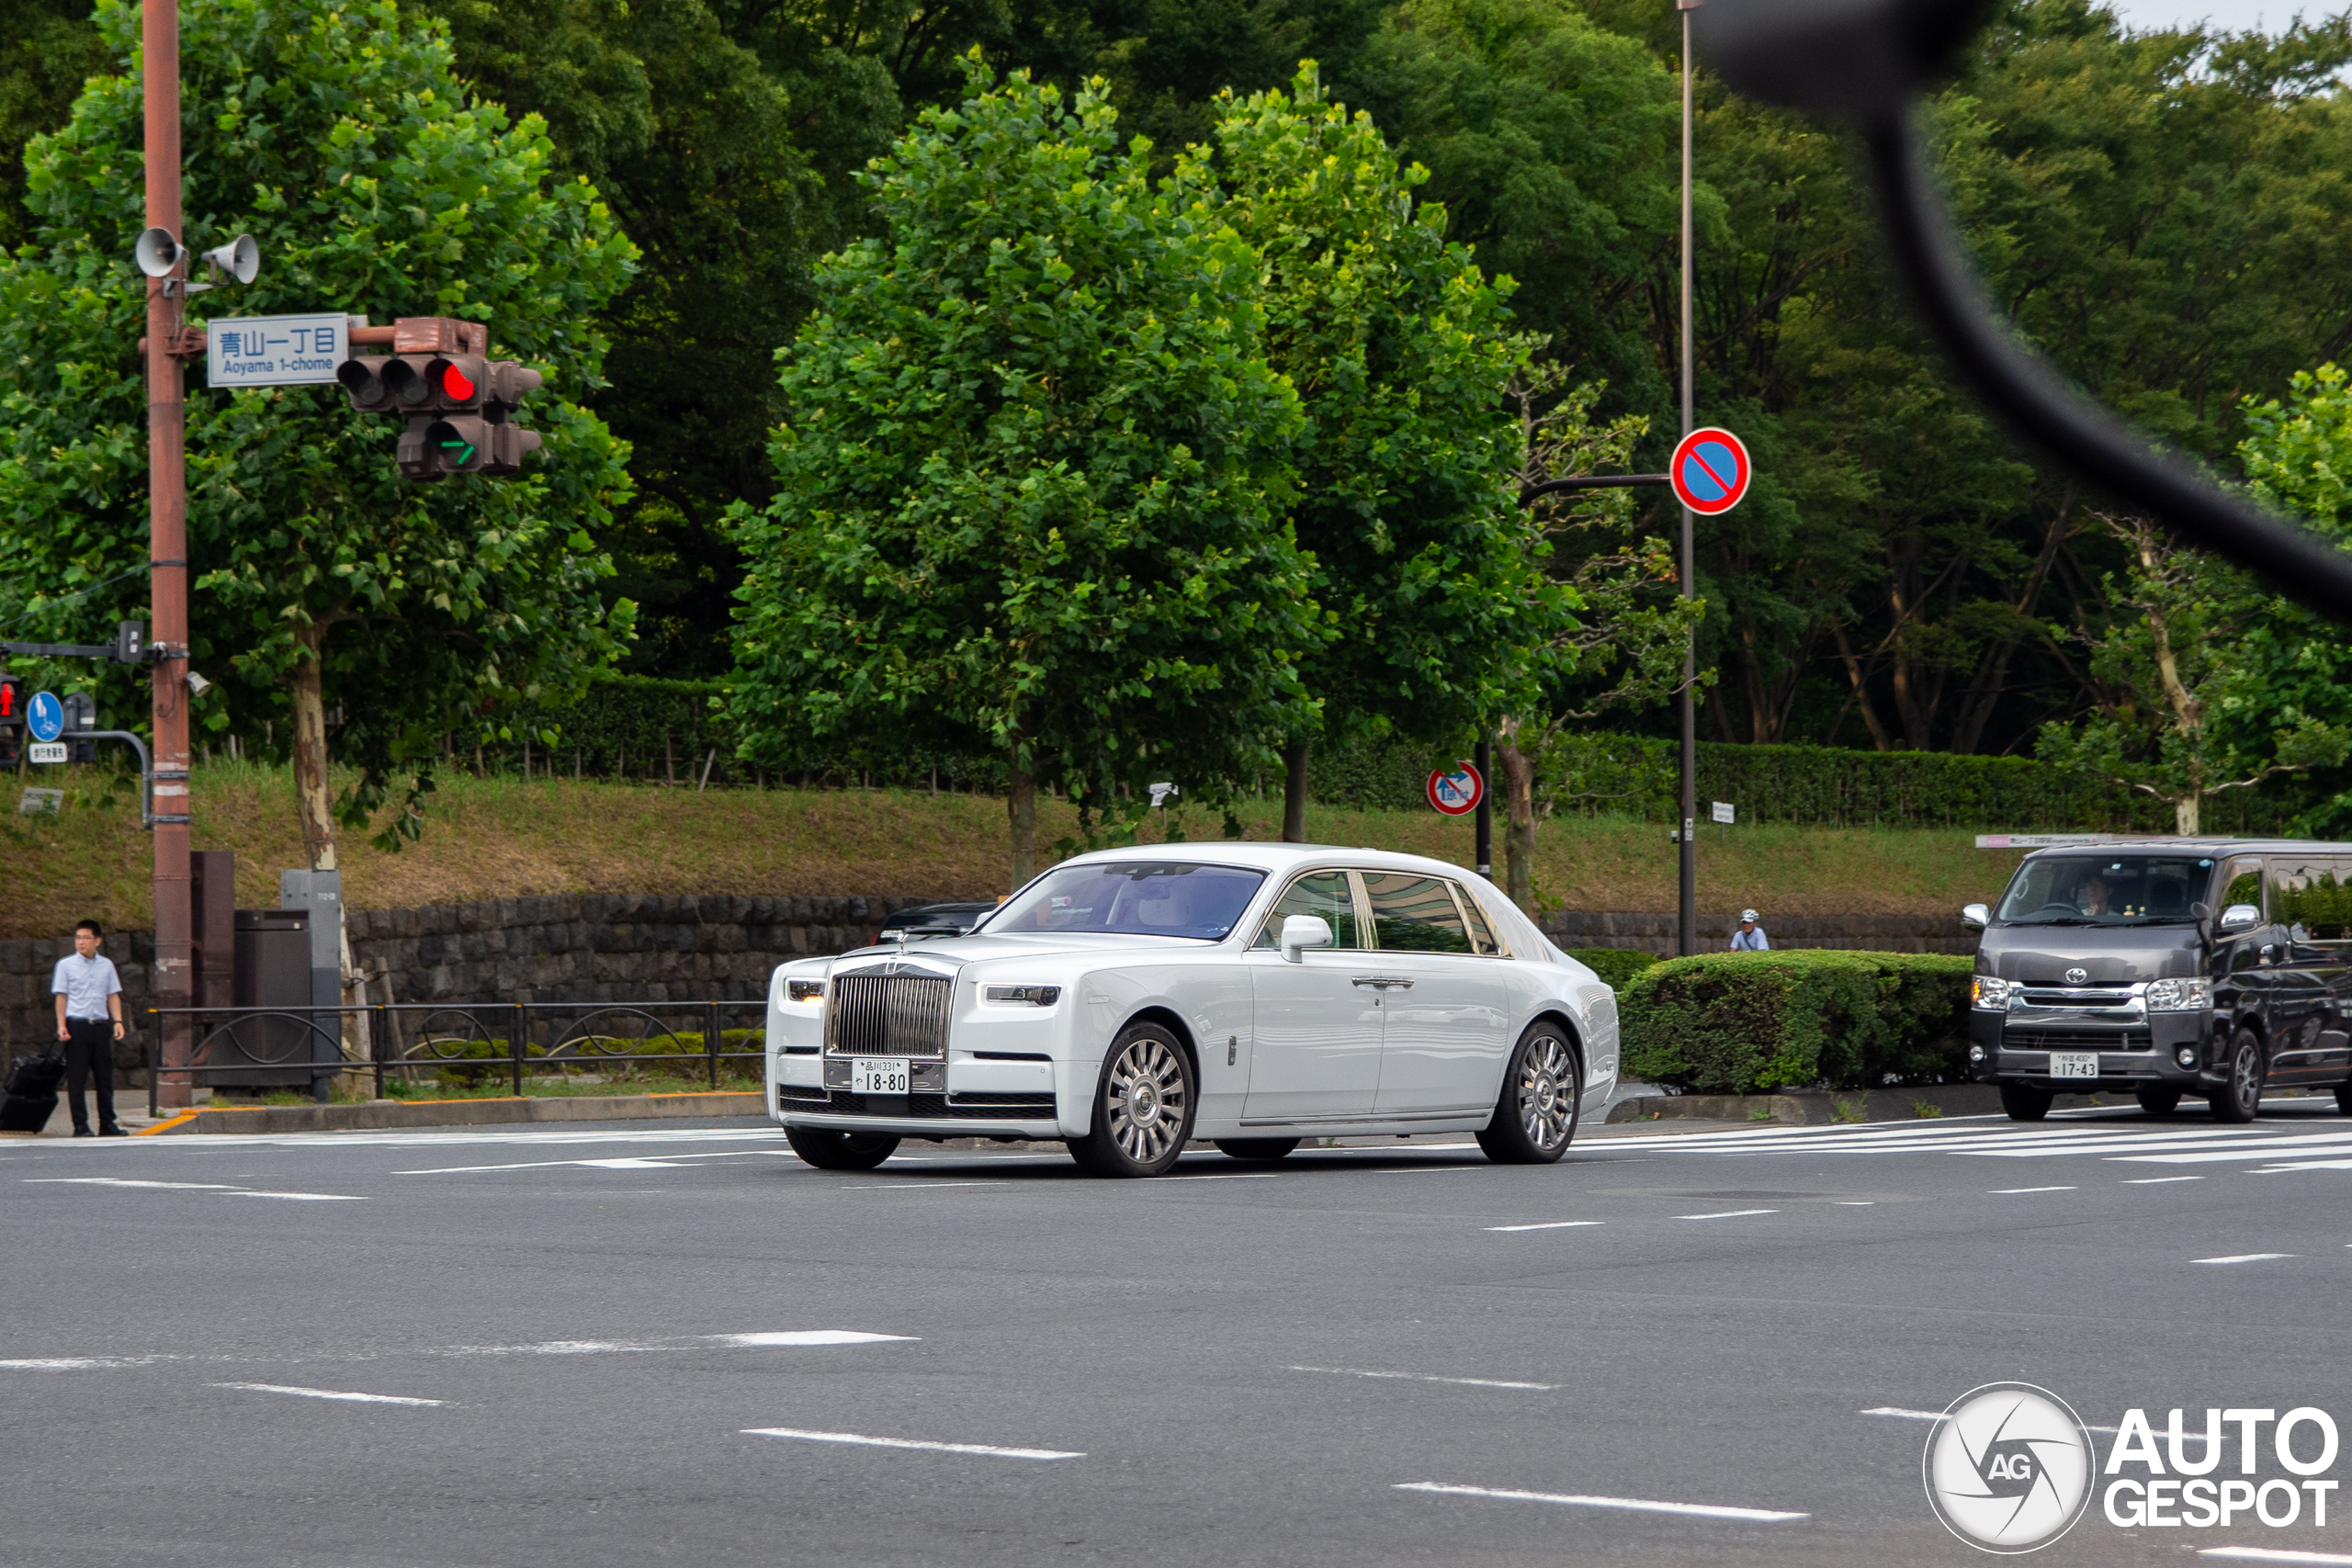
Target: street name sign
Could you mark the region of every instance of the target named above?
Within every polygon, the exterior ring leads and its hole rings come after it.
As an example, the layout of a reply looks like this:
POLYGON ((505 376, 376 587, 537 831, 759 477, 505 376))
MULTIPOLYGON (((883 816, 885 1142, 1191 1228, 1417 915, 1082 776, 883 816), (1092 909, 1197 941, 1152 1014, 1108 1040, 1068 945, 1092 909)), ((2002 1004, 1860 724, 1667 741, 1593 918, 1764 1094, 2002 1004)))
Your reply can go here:
POLYGON ((1677 445, 1668 467, 1668 480, 1681 504, 1694 513, 1711 515, 1728 512, 1745 497, 1752 476, 1752 466, 1743 443, 1729 431, 1708 427, 1692 431, 1677 445))
POLYGON ((207 370, 209 386, 226 388, 337 383, 337 367, 348 355, 348 318, 342 313, 229 319, 209 322, 207 331, 207 370))

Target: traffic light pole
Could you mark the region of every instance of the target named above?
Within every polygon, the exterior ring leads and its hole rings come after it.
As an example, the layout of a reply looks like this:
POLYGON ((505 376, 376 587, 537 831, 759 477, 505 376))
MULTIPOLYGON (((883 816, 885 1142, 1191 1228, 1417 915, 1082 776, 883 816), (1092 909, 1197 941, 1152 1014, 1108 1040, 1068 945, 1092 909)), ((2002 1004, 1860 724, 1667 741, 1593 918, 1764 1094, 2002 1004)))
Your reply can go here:
MULTIPOLYGON (((168 1010, 191 1007, 192 947, 187 673, 188 639, 184 382, 181 362, 176 356, 185 302, 185 259, 165 276, 148 279, 146 347, 151 474, 151 584, 153 635, 153 775, 155 950, 153 980, 162 1032, 160 1059, 165 1074, 190 1064, 190 1021, 168 1010)), ((146 225, 182 238, 180 92, 176 0, 141 0, 146 225)), ((193 1100, 190 1080, 185 1073, 168 1077, 157 1088, 162 1107, 185 1107, 193 1100)))

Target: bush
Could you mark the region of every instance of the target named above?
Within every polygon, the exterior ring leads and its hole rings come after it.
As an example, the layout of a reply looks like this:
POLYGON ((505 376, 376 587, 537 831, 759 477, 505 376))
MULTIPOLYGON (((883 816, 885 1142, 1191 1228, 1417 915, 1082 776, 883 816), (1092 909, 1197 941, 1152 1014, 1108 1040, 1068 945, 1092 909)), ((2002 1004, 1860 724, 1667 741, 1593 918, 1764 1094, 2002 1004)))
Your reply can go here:
POLYGON ((1636 975, 1660 962, 1657 956, 1639 950, 1600 948, 1563 949, 1571 957, 1591 968, 1601 980, 1621 992, 1636 975))
POLYGON ((1642 969, 1620 992, 1623 1069, 1629 1078, 1707 1093, 1752 1093, 1824 1083, 1835 1089, 1952 1081, 1964 1076, 1967 984, 1974 961, 1965 956, 1798 950, 1760 953, 1713 953, 1666 961, 1642 969))

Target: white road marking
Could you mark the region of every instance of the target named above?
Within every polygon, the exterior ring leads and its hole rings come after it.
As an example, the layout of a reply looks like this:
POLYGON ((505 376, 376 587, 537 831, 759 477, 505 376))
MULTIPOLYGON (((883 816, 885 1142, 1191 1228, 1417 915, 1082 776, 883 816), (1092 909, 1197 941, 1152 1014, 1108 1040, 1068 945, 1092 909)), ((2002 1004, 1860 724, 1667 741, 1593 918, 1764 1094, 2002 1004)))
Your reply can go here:
POLYGON ((2297 1256, 2278 1253, 2259 1253, 2256 1254, 2227 1256, 2196 1259, 2190 1261, 2200 1264, 2233 1264, 2256 1261, 2289 1258, 2297 1256))
POLYGON ((785 1148, 736 1151, 688 1152, 659 1156, 620 1156, 605 1158, 551 1160, 439 1168, 391 1172, 396 1175, 415 1175, 472 1173, 567 1167, 584 1167, 608 1168, 689 1168, 684 1162, 734 1157, 770 1156, 797 1158, 785 1148))
POLYGON ((161 1358, 154 1357, 84 1357, 0 1359, 0 1371, 58 1371, 125 1368, 147 1365, 161 1358))
POLYGON ((1462 1165, 1451 1167, 1406 1167, 1377 1169, 1370 1173, 1378 1175, 1447 1173, 1487 1169, 1491 1167, 1481 1165, 1462 1165))
POLYGON ((1673 1216, 1677 1220, 1705 1220, 1770 1214, 1780 1213, 1775 1209, 1751 1209, 1710 1213, 1673 1216))
POLYGON ((840 1184, 843 1190, 887 1190, 932 1189, 1009 1184, 1004 1181, 959 1181, 890 1183, 877 1183, 866 1182, 840 1184))
POLYGON ((2124 1179, 2119 1183, 2129 1185, 2165 1184, 2206 1179, 2201 1176, 2188 1175, 2150 1179, 2124 1179))
POLYGON ((820 1330, 757 1332, 703 1337, 713 1342, 738 1348, 801 1347, 915 1341, 919 1337, 858 1331, 826 1329, 820 1330))
POLYGON ((2199 1556, 2232 1560, 2288 1563, 2343 1565, 2352 1564, 2352 1555, 2251 1547, 2217 1547, 2199 1550, 2199 1556))
POLYGON ((1310 1366, 1292 1366, 1285 1369, 1295 1371, 1345 1375, 1370 1379, 1412 1381, 1468 1386, 1529 1391, 1552 1392, 1562 1386, 1535 1382, 1442 1376, 1397 1371, 1310 1366))
POLYGON ((1537 1224, 1485 1227, 1487 1231, 1503 1233, 1542 1231, 1561 1228, 1573 1228, 1602 1225, 1605 1222, 1592 1221, 1569 1221, 1537 1224))
POLYGON ((1283 1173, 1276 1172, 1225 1172, 1180 1175, 1164 1178, 1165 1180, 1211 1180, 1273 1179, 1283 1173))
POLYGON ((893 1438, 854 1434, 776 1427, 741 1429, 745 1434, 779 1438, 902 1450, 944 1452, 1039 1461, 1052 1461, 1086 1457, 1083 1452, 893 1438))
POLYGON ((2075 1186, 2045 1186, 2007 1190, 1988 1190, 1988 1195, 2012 1195, 2055 1191, 2076 1190, 2075 1186))
POLYGON ((284 1394, 335 1402, 390 1404, 410 1406, 442 1407, 450 1402, 431 1399, 327 1390, 298 1386, 244 1382, 216 1382, 210 1386, 225 1389, 284 1394))
POLYGON ((1805 1513, 1580 1495, 1565 1495, 1431 1483, 1396 1483, 1396 1489, 1443 1495, 1476 1496, 1500 1499, 1758 1522, 1791 1522, 1811 1517, 1805 1513))
MULTIPOLYGON (((1866 1416, 1892 1417, 1936 1422, 1945 1419, 1948 1413, 1909 1409, 1899 1407, 1874 1407, 1858 1413, 1866 1416)), ((2112 1427, 2090 1426, 2086 1430, 2113 1435, 2118 1429, 2112 1427)), ((2202 1435, 2191 1434, 2189 1439, 2201 1442, 2202 1435)))
POLYGON ((368 1201, 364 1195, 304 1193, 241 1189, 229 1184, 180 1182, 108 1178, 72 1178, 68 1179, 20 1179, 30 1184, 77 1184, 141 1189, 164 1189, 215 1191, 224 1195, 303 1201, 368 1201))
POLYGON ((1876 1206, 1876 1201, 1838 1201, 1833 1206, 1876 1206))

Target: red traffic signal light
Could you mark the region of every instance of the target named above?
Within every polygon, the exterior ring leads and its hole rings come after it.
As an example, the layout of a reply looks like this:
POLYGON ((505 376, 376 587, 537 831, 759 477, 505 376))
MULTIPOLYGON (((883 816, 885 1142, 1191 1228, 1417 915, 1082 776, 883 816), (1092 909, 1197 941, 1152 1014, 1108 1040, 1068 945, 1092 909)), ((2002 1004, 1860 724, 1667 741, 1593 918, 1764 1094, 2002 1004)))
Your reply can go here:
POLYGON ((544 444, 537 433, 510 423, 526 397, 544 384, 542 374, 515 361, 487 359, 487 330, 482 324, 436 318, 401 319, 389 337, 396 354, 353 355, 337 367, 337 378, 356 411, 400 415, 406 423, 395 451, 400 472, 408 479, 432 479, 453 473, 480 473, 495 478, 518 473, 522 457, 544 444))

